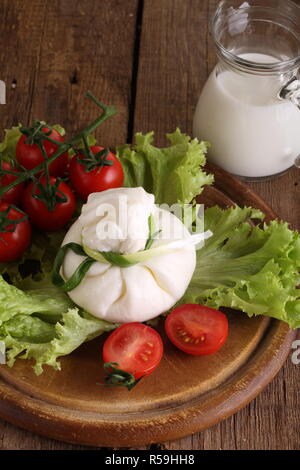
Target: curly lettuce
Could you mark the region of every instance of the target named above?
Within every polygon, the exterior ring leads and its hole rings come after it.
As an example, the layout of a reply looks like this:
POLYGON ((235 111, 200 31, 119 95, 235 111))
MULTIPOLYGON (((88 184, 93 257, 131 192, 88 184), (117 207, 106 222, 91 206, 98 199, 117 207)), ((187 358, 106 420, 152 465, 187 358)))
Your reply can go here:
POLYGON ((5 130, 4 140, 0 144, 0 152, 1 158, 2 158, 7 161, 11 161, 15 160, 16 148, 18 141, 22 134, 21 135, 20 128, 20 124, 19 126, 13 127, 10 129, 5 130))
POLYGON ((187 290, 180 303, 198 303, 207 305, 214 308, 227 307, 243 311, 250 316, 263 315, 275 318, 289 324, 290 328, 300 328, 300 290, 296 288, 300 282, 299 270, 300 266, 300 237, 298 232, 290 230, 287 223, 275 220, 262 226, 251 224, 250 220, 264 219, 263 213, 255 209, 236 207, 224 210, 216 206, 205 210, 205 230, 213 231, 213 236, 206 241, 204 247, 197 252, 197 260, 195 272, 187 290))
POLYGON ((0 329, 0 339, 4 341, 7 351, 7 365, 12 367, 17 357, 24 359, 34 359, 35 363, 33 367, 36 374, 39 375, 43 372, 43 366, 47 365, 52 367, 57 370, 61 370, 61 365, 57 358, 70 354, 82 344, 102 334, 115 328, 116 326, 103 320, 98 319, 86 313, 80 313, 79 308, 74 308, 62 313, 60 321, 53 325, 34 317, 29 318, 25 317, 27 321, 24 322, 22 318, 18 319, 15 316, 15 326, 10 321, 6 326, 5 322, 0 329))
POLYGON ((208 147, 208 143, 204 141, 200 142, 196 139, 192 139, 178 129, 173 133, 167 134, 167 138, 170 143, 168 147, 162 148, 158 148, 153 145, 154 133, 152 132, 145 135, 137 133, 135 138, 136 142, 133 146, 127 145, 118 147, 117 154, 122 164, 125 175, 124 187, 137 187, 142 186, 146 191, 155 195, 155 200, 157 204, 161 204, 190 203, 194 197, 202 192, 204 186, 213 182, 213 175, 204 173, 203 167, 206 161, 205 155, 208 147))
POLYGON ((60 291, 55 291, 50 283, 49 288, 38 288, 26 291, 27 290, 22 290, 8 283, 0 276, 0 326, 5 322, 11 319, 15 316, 21 313, 24 315, 32 315, 33 313, 42 315, 45 314, 49 316, 52 315, 58 316, 69 307, 73 306, 68 297, 60 291))

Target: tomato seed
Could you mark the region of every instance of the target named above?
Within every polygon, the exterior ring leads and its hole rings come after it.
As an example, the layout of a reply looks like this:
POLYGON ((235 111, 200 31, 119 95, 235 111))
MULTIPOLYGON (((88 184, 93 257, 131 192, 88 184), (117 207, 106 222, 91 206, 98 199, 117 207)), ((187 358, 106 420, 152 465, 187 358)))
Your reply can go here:
POLYGON ((184 336, 183 337, 187 335, 187 332, 181 329, 178 330, 178 335, 180 336, 184 336))

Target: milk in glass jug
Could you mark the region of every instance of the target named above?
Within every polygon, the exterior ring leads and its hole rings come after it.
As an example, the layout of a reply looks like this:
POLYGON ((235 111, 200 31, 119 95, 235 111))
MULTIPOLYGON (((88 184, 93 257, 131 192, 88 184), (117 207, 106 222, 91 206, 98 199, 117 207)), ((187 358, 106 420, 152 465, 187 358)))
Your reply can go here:
POLYGON ((194 136, 211 142, 208 159, 234 174, 251 180, 277 176, 294 165, 300 166, 300 83, 299 79, 300 57, 300 7, 288 0, 251 0, 244 2, 231 0, 221 2, 211 22, 211 32, 217 51, 219 62, 210 75, 199 98, 194 117, 193 128, 194 136))

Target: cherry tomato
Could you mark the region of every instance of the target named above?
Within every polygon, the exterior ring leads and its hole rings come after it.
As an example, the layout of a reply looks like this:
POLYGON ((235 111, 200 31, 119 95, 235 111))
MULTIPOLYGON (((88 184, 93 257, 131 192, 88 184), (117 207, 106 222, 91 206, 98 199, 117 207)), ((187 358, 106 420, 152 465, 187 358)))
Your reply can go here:
POLYGON ((156 369, 160 362, 163 354, 163 345, 161 337, 153 328, 141 323, 134 322, 124 324, 114 330, 106 340, 103 347, 103 361, 106 363, 118 363, 118 368, 130 373, 137 380, 143 376, 148 375, 156 369))
MULTIPOLYGON (((1 201, 6 202, 10 204, 18 205, 21 199, 24 188, 24 183, 20 183, 8 191, 2 196, 1 201)), ((0 179, 0 186, 2 187, 6 186, 14 181, 18 177, 10 174, 4 174, 0 179)), ((11 171, 18 172, 18 170, 12 166, 9 162, 3 161, 1 163, 1 170, 7 170, 11 171)))
MULTIPOLYGON (((43 201, 32 196, 41 194, 41 189, 32 181, 25 189, 23 196, 23 204, 22 206, 24 210, 28 215, 31 222, 37 227, 46 231, 55 231, 63 227, 71 218, 74 212, 76 205, 75 197, 70 187, 63 182, 60 182, 57 189, 66 197, 66 202, 58 202, 54 204, 53 210, 49 210, 44 201, 43 201)), ((50 176, 50 185, 53 187, 57 180, 56 178, 50 176)), ((46 185, 46 177, 42 177, 38 182, 44 186, 46 185)), ((54 194, 61 196, 57 190, 54 194)))
POLYGON ((208 355, 214 353, 220 349, 226 341, 228 334, 228 321, 226 315, 219 311, 205 306, 195 304, 185 304, 174 309, 166 318, 165 327, 166 333, 171 342, 177 347, 188 354, 197 355, 208 355))
POLYGON ((28 218, 20 220, 27 216, 22 211, 2 201, 0 204, 0 262, 8 262, 13 261, 19 258, 29 246, 31 239, 31 227, 28 218))
MULTIPOLYGON (((19 140, 17 144, 16 151, 16 157, 20 165, 25 168, 29 170, 33 169, 44 161, 43 155, 40 149, 37 144, 30 145, 25 143, 27 136, 22 135, 19 140)), ((65 152, 49 165, 49 173, 54 176, 62 176, 67 168, 68 162, 68 154, 69 153, 65 152)), ((43 140, 43 145, 48 158, 50 157, 57 151, 58 147, 57 145, 47 140, 43 140)), ((58 142, 64 142, 64 138, 60 135, 58 131, 54 129, 52 129, 49 135, 50 138, 58 142)), ((50 128, 45 127, 41 129, 43 133, 49 132, 50 128)))
MULTIPOLYGON (((80 153, 73 157, 70 163, 69 170, 69 178, 79 196, 84 200, 86 200, 89 194, 106 190, 112 188, 120 187, 123 185, 124 177, 123 169, 121 164, 117 157, 112 152, 108 152, 107 161, 112 161, 114 165, 108 166, 103 166, 99 165, 88 172, 84 163, 86 157, 80 153)), ((95 155, 104 150, 103 147, 97 146, 90 147, 91 152, 95 155)))

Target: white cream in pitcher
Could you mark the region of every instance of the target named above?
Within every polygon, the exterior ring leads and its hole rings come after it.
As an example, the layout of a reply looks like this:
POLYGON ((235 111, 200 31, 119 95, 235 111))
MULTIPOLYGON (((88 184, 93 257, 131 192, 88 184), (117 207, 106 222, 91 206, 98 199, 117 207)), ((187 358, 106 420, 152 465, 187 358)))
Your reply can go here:
MULTIPOLYGON (((208 79, 200 96, 195 113, 193 130, 194 136, 208 140, 211 144, 209 151, 209 159, 226 170, 237 175, 248 177, 260 177, 274 175, 287 169, 293 165, 296 158, 300 153, 300 109, 290 101, 279 100, 278 95, 282 85, 277 75, 260 75, 233 71, 229 69, 217 73, 216 67, 208 79)), ((245 60, 258 63, 273 63, 277 60, 269 55, 254 53, 240 55, 245 60)))

